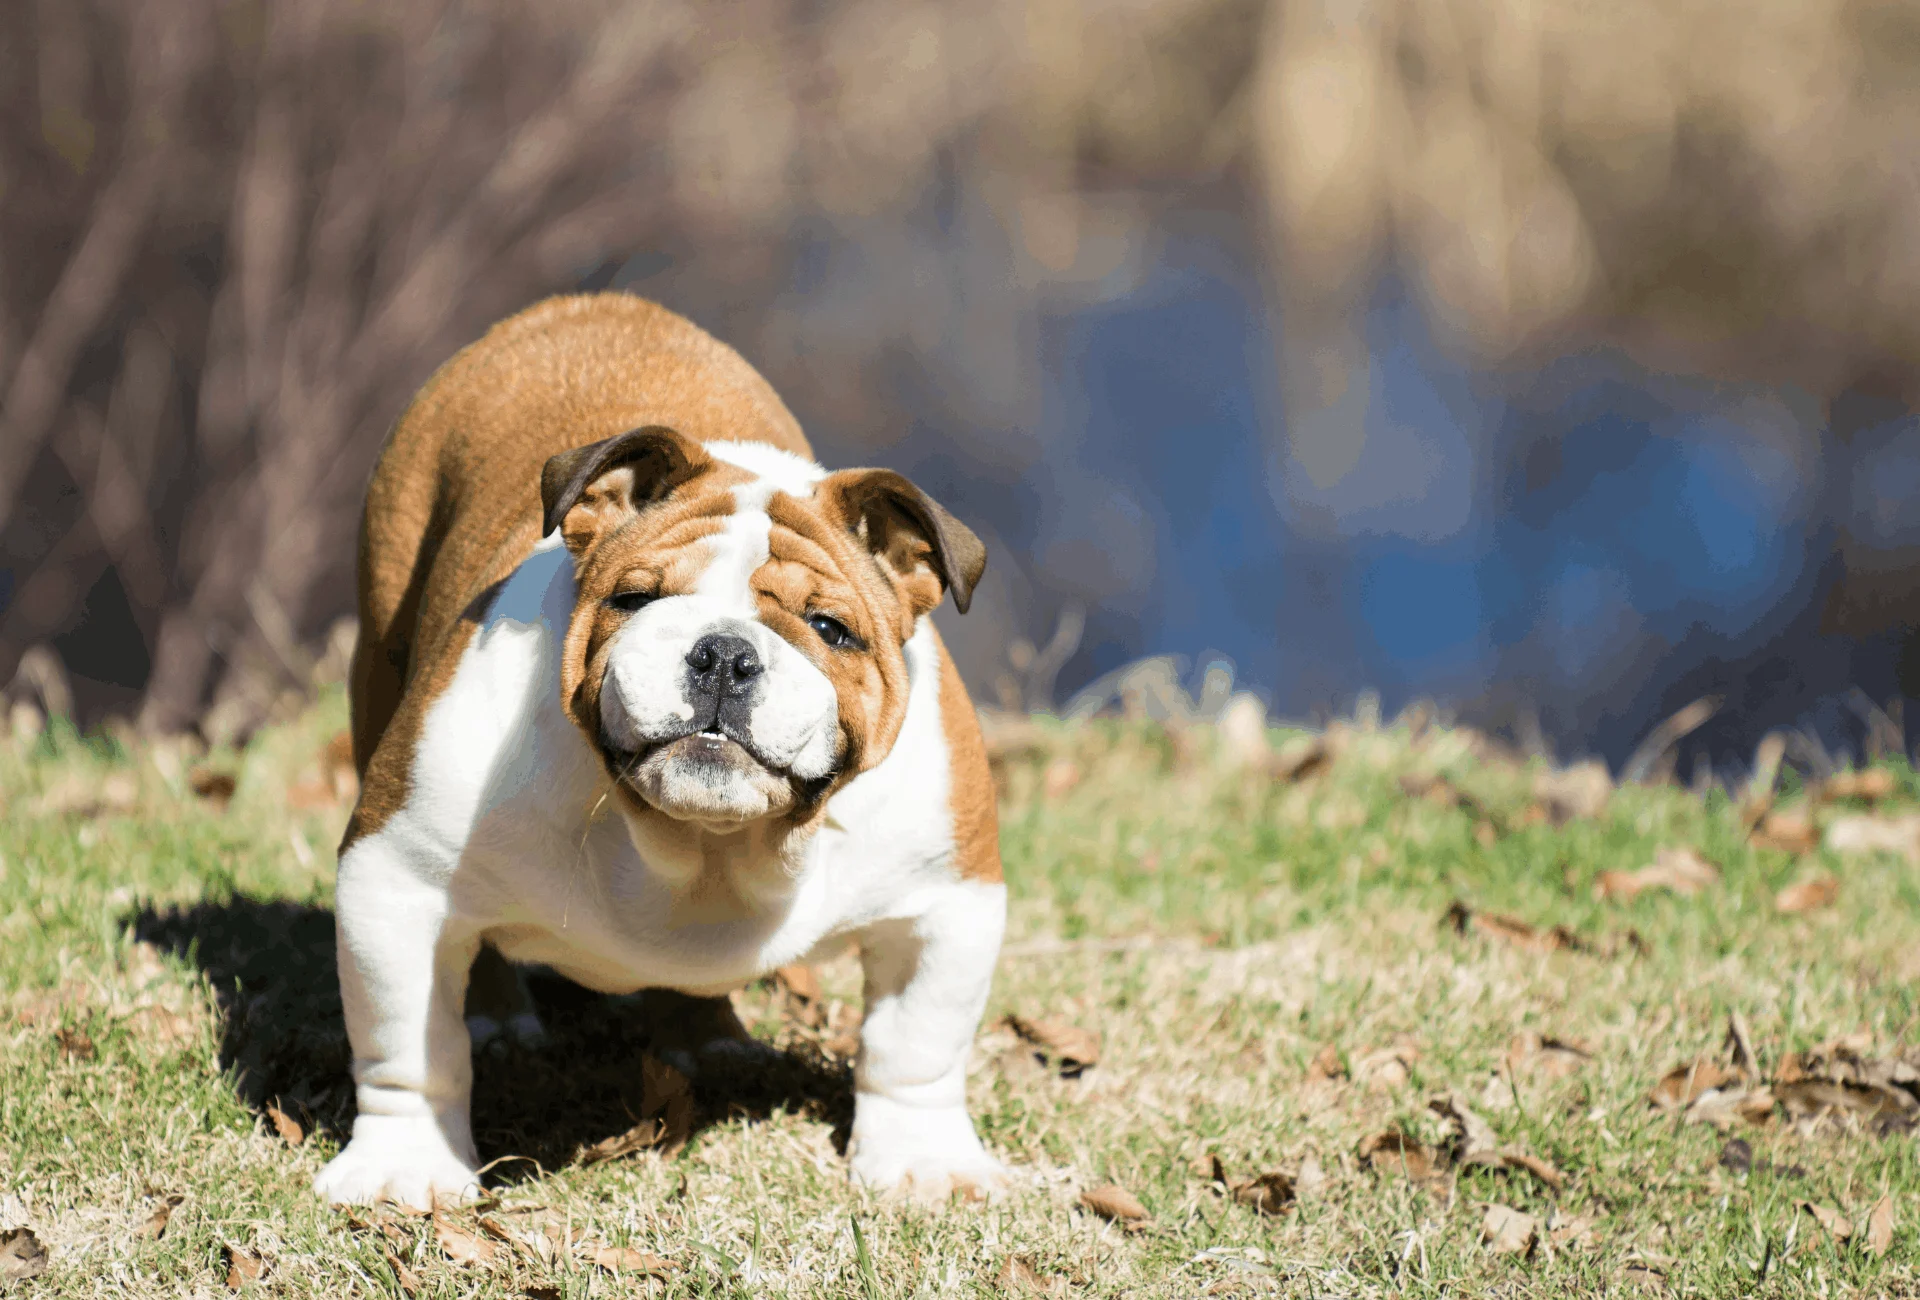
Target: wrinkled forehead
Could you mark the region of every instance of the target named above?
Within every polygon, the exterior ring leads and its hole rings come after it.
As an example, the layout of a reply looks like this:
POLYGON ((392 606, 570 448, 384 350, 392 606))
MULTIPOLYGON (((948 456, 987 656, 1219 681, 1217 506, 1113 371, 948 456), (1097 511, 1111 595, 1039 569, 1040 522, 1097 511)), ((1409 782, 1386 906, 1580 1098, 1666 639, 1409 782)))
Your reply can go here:
POLYGON ((769 508, 777 493, 801 500, 809 499, 826 472, 810 461, 766 445, 715 441, 705 446, 717 463, 712 474, 732 499, 733 507, 720 529, 705 540, 706 562, 694 583, 694 593, 714 599, 736 598, 751 603, 752 577, 770 557, 773 521, 769 508))
MULTIPOLYGON (((770 558, 776 513, 786 525, 811 514, 815 487, 827 474, 814 462, 766 445, 717 441, 703 444, 713 462, 661 502, 646 509, 607 537, 588 562, 596 577, 589 588, 618 581, 638 570, 673 595, 696 595, 717 601, 751 605, 752 577, 770 558)), ((628 490, 630 471, 616 471, 603 490, 623 496, 628 490)), ((807 519, 810 532, 824 525, 824 520, 807 519)))

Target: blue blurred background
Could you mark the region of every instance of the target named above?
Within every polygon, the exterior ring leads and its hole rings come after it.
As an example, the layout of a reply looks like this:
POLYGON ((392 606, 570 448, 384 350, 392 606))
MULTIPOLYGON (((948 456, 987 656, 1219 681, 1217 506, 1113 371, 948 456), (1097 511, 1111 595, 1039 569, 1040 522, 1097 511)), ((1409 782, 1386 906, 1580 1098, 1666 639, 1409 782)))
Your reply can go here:
POLYGON ((1387 712, 1424 699, 1530 749, 1623 760, 1656 723, 1703 696, 1721 706, 1677 751, 1677 775, 1736 774, 1769 729, 1799 732, 1809 754, 1845 755, 1904 726, 1903 697, 1920 693, 1920 440, 1920 185, 1920 4, 1830 0, 1764 13, 1723 0, 1583 6, 1564 0, 1469 0, 1450 6, 1212 0, 803 2, 502 5, 415 0, 372 9, 340 0, 49 0, 8 13, 0 62, 0 683, 12 704, 221 740, 294 706, 344 640, 360 492, 386 430, 431 368, 497 318, 550 292, 618 287, 658 298, 737 346, 781 388, 828 462, 901 468, 987 537, 993 561, 970 616, 940 615, 963 671, 983 703, 1055 710, 1143 656, 1176 655, 1190 686, 1224 663, 1282 719, 1324 720, 1376 693, 1387 712))

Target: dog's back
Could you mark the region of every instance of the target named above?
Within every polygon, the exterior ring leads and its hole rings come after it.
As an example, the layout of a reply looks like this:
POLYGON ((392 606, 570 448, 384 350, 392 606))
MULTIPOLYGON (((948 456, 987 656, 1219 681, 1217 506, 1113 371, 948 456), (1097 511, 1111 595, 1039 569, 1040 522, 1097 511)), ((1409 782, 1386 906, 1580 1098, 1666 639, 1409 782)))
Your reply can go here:
POLYGON ((812 455, 800 427, 771 386, 738 354, 689 321, 651 302, 624 293, 550 298, 502 322, 439 368, 398 421, 373 473, 363 517, 359 553, 359 633, 350 684, 355 762, 363 778, 415 672, 431 671, 471 599, 518 564, 540 534, 539 472, 549 456, 645 425, 668 425, 697 440, 761 441, 808 458, 812 455), (487 574, 476 590, 467 590, 476 571, 487 574))

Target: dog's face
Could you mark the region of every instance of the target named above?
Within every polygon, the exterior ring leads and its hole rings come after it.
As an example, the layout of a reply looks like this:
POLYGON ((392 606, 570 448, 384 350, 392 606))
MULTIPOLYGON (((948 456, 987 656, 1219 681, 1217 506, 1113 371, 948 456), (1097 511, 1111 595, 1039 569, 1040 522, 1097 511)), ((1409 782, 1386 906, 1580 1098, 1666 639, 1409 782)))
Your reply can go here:
POLYGON ((698 443, 655 426, 553 457, 541 477, 546 529, 558 528, 574 560, 578 595, 564 643, 561 678, 564 706, 600 752, 628 813, 730 828, 771 818, 810 822, 838 784, 886 757, 904 719, 909 688, 903 644, 949 588, 963 612, 986 561, 979 539, 905 479, 882 469, 832 473, 761 444, 698 443))

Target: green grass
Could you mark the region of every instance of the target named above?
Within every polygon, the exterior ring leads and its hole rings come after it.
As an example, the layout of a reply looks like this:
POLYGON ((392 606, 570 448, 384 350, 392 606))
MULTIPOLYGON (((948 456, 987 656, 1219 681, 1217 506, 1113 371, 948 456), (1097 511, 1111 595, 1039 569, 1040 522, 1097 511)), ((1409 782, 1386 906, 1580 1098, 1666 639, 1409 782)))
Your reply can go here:
MULTIPOLYGON (((207 761, 239 776, 230 808, 196 799, 178 753, 56 735, 0 748, 0 1229, 29 1224, 51 1252, 51 1269, 22 1294, 121 1297, 223 1294, 233 1247, 267 1262, 256 1292, 284 1296, 400 1295, 403 1275, 425 1296, 893 1296, 1001 1294, 1010 1256, 1063 1295, 1598 1295, 1645 1287, 1672 1295, 1920 1295, 1920 1148, 1914 1134, 1797 1128, 1782 1115, 1726 1134, 1649 1107, 1646 1092, 1672 1064, 1718 1053, 1730 1011, 1749 1023, 1764 1065, 1844 1034, 1866 1034, 1879 1057, 1920 1048, 1920 867, 1897 857, 1790 856, 1748 848, 1735 809, 1667 787, 1621 789, 1594 820, 1523 826, 1533 772, 1474 756, 1464 732, 1345 731, 1337 762, 1299 784, 1229 768, 1204 733, 1179 738, 1125 723, 1040 728, 1038 746, 1004 765, 1003 849, 1014 898, 1008 948, 976 1055, 972 1103, 987 1143, 1020 1172, 1020 1187, 996 1203, 929 1210, 850 1188, 833 1137, 846 1116, 845 1068, 767 987, 737 995, 743 1020, 792 1055, 755 1078, 702 1086, 703 1125, 683 1155, 579 1165, 573 1152, 628 1125, 647 1030, 643 1005, 554 996, 552 1048, 479 1058, 475 1128, 502 1181, 490 1216, 514 1231, 547 1223, 569 1248, 499 1245, 492 1263, 456 1265, 424 1219, 352 1217, 316 1204, 306 1183, 339 1142, 351 1112, 331 955, 331 855, 346 809, 289 810, 286 796, 345 717, 332 696, 303 718, 207 761), (1434 1143, 1444 1132, 1427 1101, 1451 1091, 1472 1102, 1505 1144, 1542 1156, 1568 1176, 1558 1194, 1528 1177, 1469 1169, 1428 1186, 1370 1171, 1355 1155, 1362 1137, 1394 1127, 1434 1143), (1640 867, 1669 845, 1692 845, 1724 870, 1721 884, 1691 899, 1653 891, 1626 905, 1594 897, 1599 872, 1640 867), (1102 1061, 1075 1080, 1048 1071, 999 1022, 1005 1012, 1071 1021, 1103 1036, 1102 1061), (1592 1221, 1584 1240, 1497 1257, 1480 1240, 1486 1203, 1592 1221), (1283 1217, 1264 1217, 1222 1195, 1204 1170, 1212 1152, 1234 1178, 1317 1165, 1324 1177, 1283 1217), (1453 901, 1579 934, 1589 949, 1534 954, 1440 924, 1453 901), (1503 1067, 1510 1041, 1527 1030, 1590 1044, 1593 1058, 1564 1078, 1503 1067), (1399 775, 1438 771, 1516 829, 1483 843, 1478 813, 1406 796, 1399 775), (1153 1217, 1130 1233, 1079 1208, 1078 1192, 1109 1181, 1131 1190, 1153 1217), (1797 917, 1775 912, 1775 892, 1811 869, 1840 877, 1837 903, 1797 917), (633 1247, 674 1261, 664 1280, 612 1274, 590 1260, 601 1245, 633 1247), (1862 1248, 1868 1209, 1891 1195, 1896 1229, 1884 1256, 1862 1248), (1818 1231, 1802 1200, 1839 1210, 1860 1227, 1845 1245, 1818 1231), (1309 1083, 1309 1062, 1329 1043, 1359 1078, 1309 1083), (1754 1172, 1736 1175, 1717 1161, 1731 1135, 1752 1144, 1754 1172), (264 1115, 273 1101, 311 1135, 291 1146, 264 1115), (182 1197, 158 1239, 139 1230, 171 1196, 182 1197), (1403 1064, 1368 1080, 1363 1063, 1392 1047, 1403 1064)), ((857 1007, 857 969, 845 958, 820 971, 830 999, 857 1007)), ((1896 811, 1920 809, 1920 781, 1902 767, 1896 811)))

